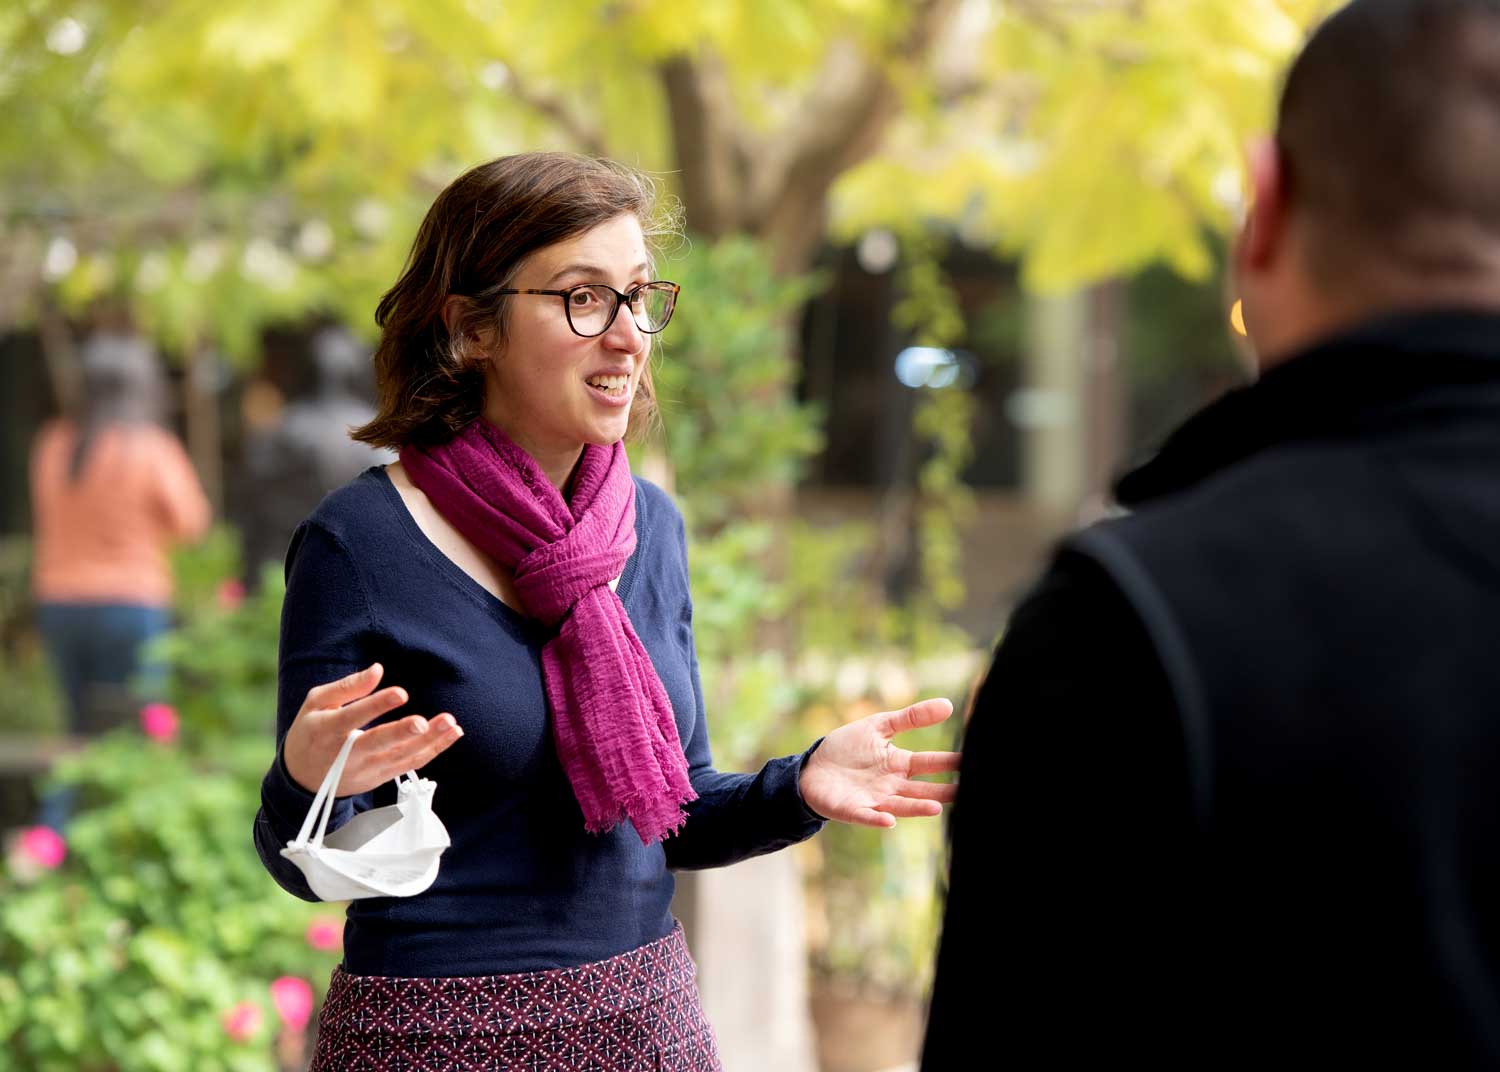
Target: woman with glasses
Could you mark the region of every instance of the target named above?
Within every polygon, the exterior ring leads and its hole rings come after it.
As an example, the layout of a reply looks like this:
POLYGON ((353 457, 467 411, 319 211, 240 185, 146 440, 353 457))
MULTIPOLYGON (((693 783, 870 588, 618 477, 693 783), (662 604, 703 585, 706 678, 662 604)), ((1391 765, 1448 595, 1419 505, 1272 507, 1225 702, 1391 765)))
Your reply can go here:
POLYGON ((712 764, 695 652, 683 520, 666 494, 631 474, 622 440, 656 420, 649 361, 652 339, 669 324, 680 288, 654 277, 651 241, 660 235, 650 179, 614 163, 555 153, 502 157, 469 171, 439 195, 419 230, 405 271, 378 307, 380 414, 353 437, 399 452, 399 463, 372 469, 329 496, 295 533, 288 555, 279 670, 278 753, 266 777, 254 836, 264 864, 290 893, 317 899, 299 869, 282 856, 350 731, 360 727, 339 783, 331 827, 394 799, 393 778, 417 767, 438 786, 432 807, 451 837, 433 884, 415 897, 355 899, 348 908, 344 953, 322 1014, 314 1068, 719 1069, 715 1043, 699 1007, 692 962, 670 908, 674 869, 721 866, 809 838, 827 818, 884 827, 900 816, 936 815, 953 788, 912 779, 956 767, 950 753, 911 753, 892 744, 894 734, 948 717, 941 699, 852 723, 753 774, 718 773, 712 764))

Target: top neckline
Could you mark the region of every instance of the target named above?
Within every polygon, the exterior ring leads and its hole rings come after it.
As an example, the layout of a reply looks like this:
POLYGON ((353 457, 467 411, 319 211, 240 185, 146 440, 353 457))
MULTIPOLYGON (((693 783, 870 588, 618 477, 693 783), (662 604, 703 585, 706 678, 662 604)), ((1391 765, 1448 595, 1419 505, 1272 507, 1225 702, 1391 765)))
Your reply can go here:
MULTIPOLYGON (((523 614, 496 596, 439 548, 421 528, 384 467, 378 464, 366 471, 366 476, 372 475, 391 504, 407 535, 436 567, 488 610, 512 628, 526 634, 535 634, 544 629, 539 621, 523 614)), ((624 605, 633 589, 637 568, 646 539, 642 498, 637 484, 635 525, 637 545, 623 569, 615 593, 624 605)))

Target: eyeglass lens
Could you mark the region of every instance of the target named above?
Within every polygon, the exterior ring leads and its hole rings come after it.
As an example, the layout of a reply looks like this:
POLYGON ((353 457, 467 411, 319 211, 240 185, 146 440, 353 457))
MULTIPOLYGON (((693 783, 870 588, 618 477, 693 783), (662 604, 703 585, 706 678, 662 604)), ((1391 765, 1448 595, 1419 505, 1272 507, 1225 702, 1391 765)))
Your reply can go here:
MULTIPOLYGON (((606 330, 612 321, 617 300, 615 292, 607 286, 591 284, 573 288, 566 300, 569 318, 575 331, 584 335, 597 335, 606 330)), ((661 330, 670 318, 675 301, 675 292, 673 287, 649 285, 634 292, 628 305, 637 325, 643 332, 653 333, 661 330)))

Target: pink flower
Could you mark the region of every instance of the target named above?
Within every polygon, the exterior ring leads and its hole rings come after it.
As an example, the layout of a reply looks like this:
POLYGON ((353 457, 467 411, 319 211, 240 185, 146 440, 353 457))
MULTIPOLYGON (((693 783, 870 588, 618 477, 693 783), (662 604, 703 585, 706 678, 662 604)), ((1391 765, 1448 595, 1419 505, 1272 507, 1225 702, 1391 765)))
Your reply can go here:
POLYGON ((283 1024, 294 1032, 304 1031, 311 1017, 313 1002, 312 989, 307 981, 297 977, 283 976, 270 983, 270 989, 273 1003, 283 1024))
POLYGON ((342 928, 338 920, 330 916, 318 916, 312 920, 306 931, 306 941, 313 949, 325 951, 337 950, 341 945, 342 928))
POLYGON ((260 1006, 248 999, 236 1004, 223 1013, 221 1020, 225 1031, 235 1042, 245 1042, 255 1036, 261 1028, 262 1014, 260 1006))
POLYGON ((243 604, 246 593, 245 585, 237 579, 230 578, 220 582, 216 593, 218 606, 220 610, 227 612, 235 610, 243 604))
POLYGON ((64 838, 49 826, 34 826, 24 830, 20 835, 19 847, 23 855, 46 870, 53 870, 60 866, 66 857, 67 847, 64 838))
POLYGON ((143 731, 154 740, 166 744, 175 740, 179 732, 180 720, 174 708, 164 703, 152 703, 143 707, 140 713, 140 720, 143 731))

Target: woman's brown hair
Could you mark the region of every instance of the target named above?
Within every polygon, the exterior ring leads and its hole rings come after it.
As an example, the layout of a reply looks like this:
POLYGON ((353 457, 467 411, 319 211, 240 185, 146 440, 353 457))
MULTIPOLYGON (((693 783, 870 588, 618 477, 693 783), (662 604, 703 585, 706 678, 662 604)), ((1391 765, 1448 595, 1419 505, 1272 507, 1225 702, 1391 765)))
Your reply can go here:
MULTIPOLYGON (((526 258, 535 251, 627 214, 639 219, 649 243, 675 231, 673 220, 656 221, 656 185, 645 173, 612 161, 550 151, 504 156, 473 168, 451 183, 431 205, 418 231, 401 277, 379 302, 375 318, 383 333, 373 359, 380 398, 377 417, 350 433, 359 442, 398 450, 409 443, 432 444, 447 441, 480 415, 484 399, 483 356, 473 352, 473 339, 482 330, 495 328, 504 339, 503 304, 467 300, 457 303, 450 328, 443 319, 448 297, 478 295, 509 286, 526 258)), ((641 375, 630 419, 631 438, 638 438, 658 421, 649 363, 641 375)))

